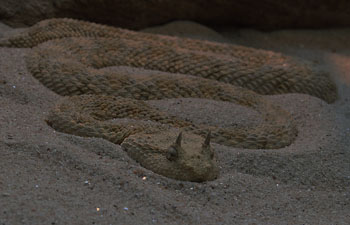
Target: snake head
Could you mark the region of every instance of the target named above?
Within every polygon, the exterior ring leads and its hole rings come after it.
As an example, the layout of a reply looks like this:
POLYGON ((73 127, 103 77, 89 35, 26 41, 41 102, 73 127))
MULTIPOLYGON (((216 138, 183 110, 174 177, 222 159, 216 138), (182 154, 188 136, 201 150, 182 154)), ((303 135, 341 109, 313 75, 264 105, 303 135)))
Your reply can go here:
POLYGON ((216 155, 210 144, 210 133, 204 138, 195 134, 187 132, 181 132, 176 128, 171 129, 161 130, 155 132, 141 133, 129 136, 122 144, 122 148, 127 152, 129 156, 138 162, 144 167, 158 174, 174 179, 186 181, 201 182, 213 180, 217 178, 219 174, 219 169, 217 165, 216 155))
POLYGON ((166 157, 169 162, 177 166, 182 168, 179 168, 185 172, 181 175, 185 177, 185 174, 191 174, 192 176, 191 181, 197 181, 199 182, 207 180, 212 180, 216 178, 218 174, 218 169, 216 165, 216 158, 215 153, 210 144, 210 137, 211 133, 209 132, 206 137, 204 141, 199 145, 196 143, 192 143, 192 146, 187 143, 184 147, 182 144, 182 139, 183 135, 181 131, 176 139, 174 143, 169 146, 166 153, 166 157), (200 146, 200 149, 197 148, 200 146))
MULTIPOLYGON (((173 145, 170 146, 167 151, 166 158, 171 161, 175 161, 178 157, 179 156, 179 152, 183 154, 184 152, 184 151, 181 146, 182 136, 182 132, 180 132, 173 145)), ((214 157, 214 151, 211 147, 210 144, 210 140, 211 132, 209 131, 205 140, 202 145, 202 154, 207 156, 207 158, 213 159, 214 157)))

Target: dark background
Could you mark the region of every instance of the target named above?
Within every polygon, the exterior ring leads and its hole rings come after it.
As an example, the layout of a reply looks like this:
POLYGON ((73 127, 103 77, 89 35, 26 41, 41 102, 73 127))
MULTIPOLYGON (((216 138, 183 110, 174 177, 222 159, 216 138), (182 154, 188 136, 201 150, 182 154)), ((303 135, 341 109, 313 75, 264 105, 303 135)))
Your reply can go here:
POLYGON ((26 1, 20 0, 0 0, 0 20, 8 25, 16 27, 21 27, 31 25, 43 19, 55 17, 67 17, 81 19, 133 29, 139 29, 150 26, 162 24, 175 20, 192 20, 207 25, 216 26, 225 26, 250 27, 260 29, 269 30, 285 28, 311 28, 342 27, 350 25, 350 1, 346 0, 258 0, 175 0, 149 0, 145 1, 135 0, 30 0, 26 1))

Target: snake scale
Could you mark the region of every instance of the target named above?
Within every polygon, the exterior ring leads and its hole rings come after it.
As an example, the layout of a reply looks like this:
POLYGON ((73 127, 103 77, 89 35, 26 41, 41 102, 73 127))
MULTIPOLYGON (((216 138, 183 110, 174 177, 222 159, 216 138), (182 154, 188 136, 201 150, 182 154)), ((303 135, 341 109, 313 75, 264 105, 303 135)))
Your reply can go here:
POLYGON ((219 173, 215 152, 210 145, 210 141, 227 146, 254 149, 276 149, 285 147, 292 143, 297 135, 297 129, 290 114, 264 98, 261 94, 304 93, 318 97, 330 103, 337 99, 336 86, 326 73, 313 71, 310 66, 291 57, 269 51, 255 49, 241 46, 138 32, 71 19, 49 19, 40 22, 20 33, 0 40, 0 46, 9 47, 29 47, 33 49, 26 57, 27 68, 34 77, 47 87, 58 94, 64 96, 51 111, 46 122, 58 131, 86 137, 99 137, 121 145, 128 155, 146 168, 154 172, 174 179, 199 182, 216 179, 219 173), (250 108, 260 113, 263 122, 253 127, 236 126, 219 127, 194 123, 169 115, 150 106, 144 101, 182 97, 203 98, 236 103, 250 108), (125 66, 141 68, 159 72, 147 74, 115 72, 104 69, 113 66, 125 66))

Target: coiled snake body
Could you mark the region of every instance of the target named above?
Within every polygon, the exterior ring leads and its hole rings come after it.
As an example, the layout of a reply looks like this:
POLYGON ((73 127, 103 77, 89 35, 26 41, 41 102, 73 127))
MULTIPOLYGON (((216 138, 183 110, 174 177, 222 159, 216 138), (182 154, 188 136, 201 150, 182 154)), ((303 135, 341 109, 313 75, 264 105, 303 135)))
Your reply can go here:
POLYGON ((157 173, 171 178, 198 182, 215 179, 219 173, 215 153, 210 145, 210 140, 223 145, 254 149, 262 148, 271 149, 282 148, 292 143, 298 133, 289 113, 263 98, 260 94, 274 94, 295 92, 310 94, 330 102, 336 100, 336 87, 326 74, 314 72, 307 64, 299 63, 296 59, 268 51, 258 50, 240 46, 136 32, 70 19, 50 19, 41 22, 15 36, 0 40, 0 46, 15 47, 34 47, 26 59, 27 67, 33 76, 50 89, 60 95, 65 96, 52 110, 47 119, 48 124, 56 130, 71 134, 89 137, 100 137, 121 145, 128 155, 145 167, 157 173), (261 114, 263 122, 255 127, 218 127, 192 123, 161 112, 147 105, 145 100, 149 100, 185 97, 204 98, 231 102, 252 108, 261 114), (103 69, 112 66, 127 66, 162 71, 145 76, 141 74, 119 73, 103 69), (128 117, 127 121, 117 120, 128 117))

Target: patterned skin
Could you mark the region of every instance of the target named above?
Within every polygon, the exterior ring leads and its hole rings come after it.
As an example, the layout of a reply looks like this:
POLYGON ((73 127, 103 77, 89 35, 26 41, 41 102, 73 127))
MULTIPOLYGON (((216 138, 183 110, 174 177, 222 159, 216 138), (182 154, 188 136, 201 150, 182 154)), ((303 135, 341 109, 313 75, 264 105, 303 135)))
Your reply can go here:
POLYGON ((258 50, 240 46, 135 32, 71 19, 52 19, 43 21, 19 34, 0 41, 0 46, 15 47, 33 47, 32 52, 26 57, 27 66, 32 75, 51 90, 65 97, 53 108, 47 120, 48 124, 58 131, 86 137, 100 137, 122 146, 129 156, 139 162, 144 167, 157 173, 174 179, 201 182, 215 179, 219 173, 214 150, 210 146, 210 140, 223 145, 254 149, 273 149, 282 148, 292 143, 297 135, 297 130, 289 113, 263 98, 260 94, 274 94, 295 92, 309 94, 323 99, 328 102, 333 102, 337 97, 335 85, 327 75, 314 72, 305 64, 299 63, 296 59, 268 51, 258 50), (261 114, 262 122, 255 127, 228 126, 224 128, 192 123, 166 114, 150 107, 144 100, 192 97, 232 102, 251 108, 261 114), (127 66, 160 71, 146 76, 135 74, 126 74, 103 70, 111 66, 127 66), (127 118, 130 120, 119 122, 110 120, 127 118), (153 121, 151 124, 143 121, 153 121))

